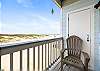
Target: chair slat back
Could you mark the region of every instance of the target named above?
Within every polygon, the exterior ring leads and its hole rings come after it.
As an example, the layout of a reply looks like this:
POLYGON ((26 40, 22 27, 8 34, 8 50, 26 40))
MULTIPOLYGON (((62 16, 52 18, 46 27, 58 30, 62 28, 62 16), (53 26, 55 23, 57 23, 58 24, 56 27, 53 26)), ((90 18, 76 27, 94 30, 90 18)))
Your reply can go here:
POLYGON ((78 57, 76 58, 80 58, 81 53, 82 43, 83 42, 82 39, 74 35, 72 37, 71 35, 68 39, 67 37, 67 45, 68 51, 68 55, 78 57))

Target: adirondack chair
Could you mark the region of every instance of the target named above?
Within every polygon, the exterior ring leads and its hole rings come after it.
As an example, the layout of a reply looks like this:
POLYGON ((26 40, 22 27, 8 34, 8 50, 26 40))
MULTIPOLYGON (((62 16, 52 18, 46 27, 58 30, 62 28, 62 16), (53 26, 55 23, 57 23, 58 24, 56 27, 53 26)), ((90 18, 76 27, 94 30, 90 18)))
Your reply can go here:
POLYGON ((67 44, 67 48, 61 50, 61 71, 63 71, 63 67, 65 63, 66 65, 72 67, 70 66, 77 68, 81 71, 88 71, 88 64, 90 59, 88 54, 82 51, 82 41, 83 43, 82 39, 81 39, 78 37, 74 35, 70 36, 70 37, 66 39, 67 44), (81 57, 82 53, 84 57, 84 62, 82 62, 81 57), (64 53, 67 49, 68 54, 66 57, 64 54, 64 53), (84 64, 83 65, 83 63, 84 63, 84 64))

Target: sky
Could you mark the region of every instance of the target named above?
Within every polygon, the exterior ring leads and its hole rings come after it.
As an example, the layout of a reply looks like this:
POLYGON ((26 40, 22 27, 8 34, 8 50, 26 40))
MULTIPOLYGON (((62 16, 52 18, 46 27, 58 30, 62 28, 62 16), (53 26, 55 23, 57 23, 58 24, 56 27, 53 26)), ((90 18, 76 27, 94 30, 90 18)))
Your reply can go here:
POLYGON ((3 34, 59 34, 60 32, 60 8, 58 8, 52 0, 0 0, 0 33, 3 34), (54 14, 51 13, 52 7, 54 11, 54 14))

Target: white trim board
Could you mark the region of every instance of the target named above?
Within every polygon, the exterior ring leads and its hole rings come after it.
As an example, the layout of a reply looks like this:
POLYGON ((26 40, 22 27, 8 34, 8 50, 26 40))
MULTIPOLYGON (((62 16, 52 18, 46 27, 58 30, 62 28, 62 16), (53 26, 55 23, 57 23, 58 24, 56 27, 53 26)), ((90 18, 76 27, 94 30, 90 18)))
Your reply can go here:
POLYGON ((91 19, 90 32, 90 39, 91 37, 90 44, 90 51, 91 55, 90 56, 91 60, 90 64, 93 63, 93 65, 88 67, 90 68, 89 69, 95 70, 94 69, 94 5, 89 5, 91 6, 81 8, 79 9, 68 12, 67 12, 66 16, 67 20, 66 18, 67 22, 66 20, 67 27, 68 29, 67 30, 69 35, 69 26, 68 28, 69 19, 68 21, 69 14, 82 11, 90 9, 91 13, 91 19))

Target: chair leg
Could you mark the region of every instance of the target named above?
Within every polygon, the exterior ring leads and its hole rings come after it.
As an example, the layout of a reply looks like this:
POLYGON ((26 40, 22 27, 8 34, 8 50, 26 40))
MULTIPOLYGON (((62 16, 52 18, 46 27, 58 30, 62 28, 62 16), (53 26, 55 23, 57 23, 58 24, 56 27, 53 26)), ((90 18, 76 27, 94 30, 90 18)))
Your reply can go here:
POLYGON ((63 71, 63 66, 61 66, 61 71, 63 71))
POLYGON ((84 71, 88 71, 88 64, 85 64, 84 69, 84 71))
POLYGON ((71 68, 69 64, 68 66, 68 71, 70 71, 70 67, 71 68))
POLYGON ((61 71, 63 71, 63 63, 61 61, 61 71))
POLYGON ((84 71, 88 71, 88 67, 85 67, 84 71))

